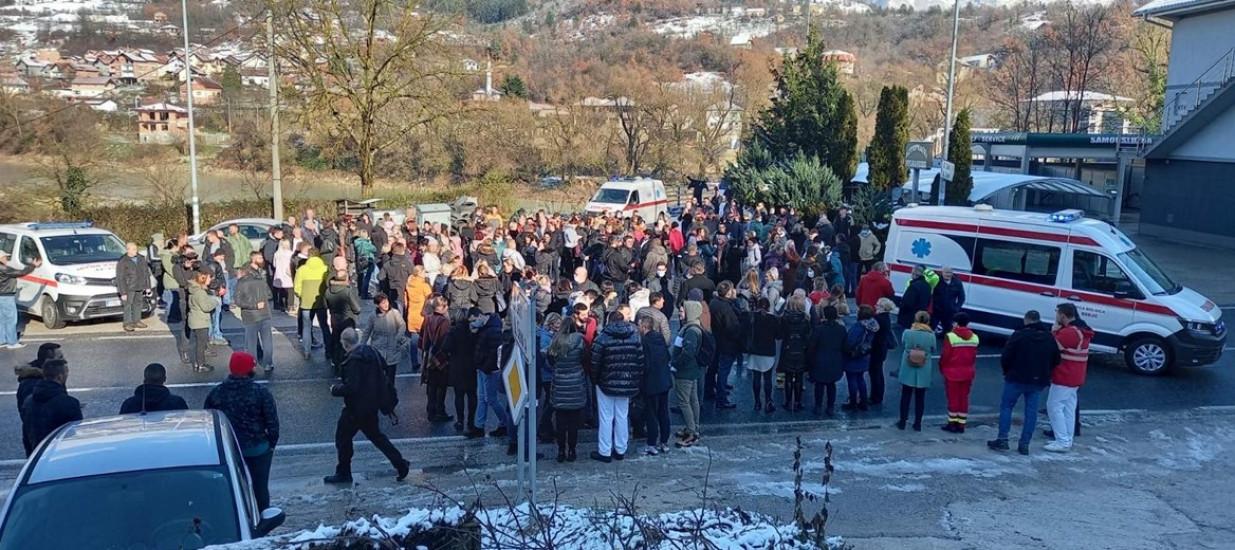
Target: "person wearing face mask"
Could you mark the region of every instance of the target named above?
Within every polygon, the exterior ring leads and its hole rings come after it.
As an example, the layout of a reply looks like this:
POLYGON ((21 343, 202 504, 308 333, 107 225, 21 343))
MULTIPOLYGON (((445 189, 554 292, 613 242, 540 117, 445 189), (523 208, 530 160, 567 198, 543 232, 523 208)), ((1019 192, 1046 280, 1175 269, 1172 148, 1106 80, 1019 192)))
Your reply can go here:
POLYGON ((673 310, 674 298, 672 294, 672 281, 669 274, 668 267, 666 262, 659 262, 653 266, 654 269, 651 277, 645 280, 643 286, 654 293, 660 293, 664 298, 664 307, 661 308, 661 312, 667 317, 672 315, 673 310))

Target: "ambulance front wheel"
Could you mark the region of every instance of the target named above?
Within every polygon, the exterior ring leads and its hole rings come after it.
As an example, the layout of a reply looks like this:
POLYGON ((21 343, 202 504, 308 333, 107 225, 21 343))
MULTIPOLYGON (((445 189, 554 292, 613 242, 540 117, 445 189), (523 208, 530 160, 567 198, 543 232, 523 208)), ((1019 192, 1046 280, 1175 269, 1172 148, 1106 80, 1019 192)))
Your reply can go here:
POLYGON ((1174 360, 1171 349, 1163 339, 1155 336, 1141 336, 1135 338, 1128 343, 1125 349, 1125 362, 1134 373, 1149 376, 1158 376, 1167 373, 1170 369, 1174 360))

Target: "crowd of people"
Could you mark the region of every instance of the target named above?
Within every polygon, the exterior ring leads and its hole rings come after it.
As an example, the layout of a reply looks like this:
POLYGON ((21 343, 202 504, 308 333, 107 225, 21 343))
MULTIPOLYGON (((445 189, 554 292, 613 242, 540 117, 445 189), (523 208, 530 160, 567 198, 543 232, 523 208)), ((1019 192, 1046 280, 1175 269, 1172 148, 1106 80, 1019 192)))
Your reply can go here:
MULTIPOLYGON (((891 377, 900 384, 898 428, 922 431, 926 395, 938 371, 947 396, 947 432, 965 432, 979 340, 964 309, 966 284, 947 267, 914 266, 906 289, 894 290, 876 227, 858 224, 845 206, 824 215, 804 216, 789 208, 741 205, 719 194, 672 219, 666 212, 651 220, 606 214, 519 213, 506 217, 490 206, 462 225, 418 224, 411 208, 405 221, 365 214, 322 221, 312 210, 273 228, 257 248, 236 227, 209 233, 200 254, 183 235, 163 243, 158 262, 137 262, 136 245, 119 262, 117 283, 128 304, 145 292, 160 291, 185 369, 208 373, 214 345, 228 345, 219 326, 224 313, 237 316, 244 328, 243 346, 229 358, 229 377, 213 391, 203 406, 222 410, 232 422, 262 499, 279 430, 274 398, 253 379, 278 365, 271 339, 272 315, 289 313, 298 319, 299 350, 304 359, 329 361, 342 381, 330 390, 345 401, 336 432, 338 466, 326 483, 351 482, 352 437, 361 431, 383 452, 402 480, 410 465, 379 429, 379 415, 399 413, 394 371, 406 360, 422 376, 430 422, 451 424, 467 437, 503 440, 513 456, 517 434, 500 373, 514 346, 508 300, 515 285, 523 289, 536 309, 540 442, 557 445, 557 462, 575 462, 580 430, 596 429, 598 443, 587 456, 604 463, 640 452, 632 436, 645 440, 641 452, 655 455, 702 442, 702 404, 721 411, 737 407, 734 391, 750 391, 755 411, 767 415, 778 409, 814 417, 834 416, 842 379, 846 392, 839 409, 856 416, 882 404, 891 377), (749 371, 750 388, 736 388, 735 368, 749 371), (161 288, 149 288, 152 273, 161 288)), ((1048 409, 1054 434, 1047 450, 1068 451, 1074 431, 1077 389, 1084 381, 1091 332, 1068 302, 1055 311, 1053 329, 1033 310, 1003 349, 1004 386, 998 436, 987 445, 1006 451, 1013 407, 1024 398, 1025 422, 1017 450, 1028 455, 1040 393, 1050 386, 1048 409)), ((57 426, 82 416, 64 389, 67 365, 57 349, 44 347, 24 372, 18 396, 27 451, 57 426)), ((124 412, 185 407, 164 388, 165 367, 152 364, 124 412)), ((124 318, 125 331, 143 329, 139 309, 124 318)))

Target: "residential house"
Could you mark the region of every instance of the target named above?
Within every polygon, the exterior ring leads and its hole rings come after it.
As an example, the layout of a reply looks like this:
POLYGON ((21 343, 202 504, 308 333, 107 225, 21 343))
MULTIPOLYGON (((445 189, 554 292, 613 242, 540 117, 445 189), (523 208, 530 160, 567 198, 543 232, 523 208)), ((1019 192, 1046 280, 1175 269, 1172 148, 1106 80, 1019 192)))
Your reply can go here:
POLYGON ((79 76, 74 78, 70 84, 70 90, 75 97, 97 97, 109 94, 116 89, 119 85, 116 79, 111 77, 97 76, 79 76))
POLYGON ((138 135, 140 143, 172 144, 187 138, 188 126, 188 114, 187 110, 177 105, 162 103, 156 103, 142 106, 136 109, 138 117, 138 135))
POLYGON ((1090 91, 1052 91, 1038 95, 1028 101, 1036 104, 1037 111, 1048 116, 1048 127, 1056 131, 1070 131, 1070 119, 1080 110, 1080 125, 1074 130, 1078 133, 1099 134, 1122 134, 1129 133, 1134 129, 1121 113, 1135 101, 1130 98, 1090 91))
MULTIPOLYGON (((216 81, 207 77, 197 76, 193 80, 193 103, 196 105, 213 105, 220 100, 223 89, 221 85, 216 81)), ((188 102, 188 88, 187 84, 181 84, 179 94, 181 101, 188 102)))
POLYGON ((1150 235, 1235 248, 1235 225, 1230 218, 1235 209, 1235 193, 1231 192, 1231 183, 1235 178, 1235 85, 1235 0, 1153 0, 1133 13, 1147 22, 1172 29, 1164 107, 1153 144, 1141 152, 1145 163, 1145 179, 1141 193, 1140 233, 1150 235))
POLYGON ((241 81, 244 86, 249 86, 263 88, 269 88, 269 76, 267 68, 242 68, 240 71, 241 81))
POLYGON ((824 63, 832 63, 836 65, 839 74, 854 75, 857 59, 855 54, 841 50, 831 49, 824 51, 821 55, 821 61, 824 63))

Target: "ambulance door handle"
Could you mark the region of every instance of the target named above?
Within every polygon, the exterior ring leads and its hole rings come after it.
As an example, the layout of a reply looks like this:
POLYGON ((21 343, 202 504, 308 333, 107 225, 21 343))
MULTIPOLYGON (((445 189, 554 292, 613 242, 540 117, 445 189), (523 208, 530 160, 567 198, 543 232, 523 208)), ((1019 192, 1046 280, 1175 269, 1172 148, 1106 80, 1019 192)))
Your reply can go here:
POLYGON ((1065 298, 1069 300, 1077 302, 1081 301, 1081 297, 1077 295, 1070 295, 1065 298))
POLYGON ((1055 297, 1055 293, 1048 291, 1043 291, 1039 293, 1041 296, 1048 297, 1055 297))

